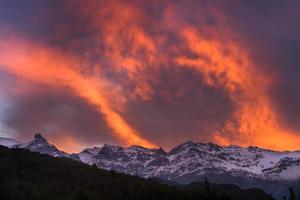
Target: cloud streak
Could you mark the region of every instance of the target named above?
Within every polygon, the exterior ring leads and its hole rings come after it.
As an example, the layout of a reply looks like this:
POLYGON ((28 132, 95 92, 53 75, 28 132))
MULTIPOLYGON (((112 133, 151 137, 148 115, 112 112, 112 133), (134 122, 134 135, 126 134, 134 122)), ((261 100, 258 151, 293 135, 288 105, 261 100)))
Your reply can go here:
POLYGON ((51 86, 55 86, 68 87, 79 96, 87 100, 91 104, 97 106, 100 112, 103 113, 108 124, 117 138, 124 142, 126 145, 131 144, 136 144, 149 147, 155 146, 154 145, 140 137, 126 122, 120 115, 112 110, 106 99, 102 94, 99 79, 95 79, 92 77, 85 77, 70 67, 76 68, 76 62, 69 60, 71 59, 61 57, 57 54, 46 49, 37 47, 23 43, 21 40, 17 42, 1 42, 0 47, 2 50, 0 66, 5 70, 23 79, 34 82, 45 84, 51 86))

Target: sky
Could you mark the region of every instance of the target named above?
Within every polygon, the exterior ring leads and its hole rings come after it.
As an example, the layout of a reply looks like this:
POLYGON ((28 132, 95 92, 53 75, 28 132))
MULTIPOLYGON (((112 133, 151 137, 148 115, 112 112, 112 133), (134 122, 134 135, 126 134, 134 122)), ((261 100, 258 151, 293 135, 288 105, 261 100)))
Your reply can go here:
POLYGON ((137 145, 148 147, 162 147, 167 150, 185 141, 211 142, 221 145, 257 146, 275 150, 300 150, 300 35, 299 16, 300 2, 296 0, 283 1, 279 0, 239 0, 184 0, 113 0, 76 0, 72 1, 62 0, 0 0, 0 136, 13 138, 23 141, 29 141, 35 133, 40 132, 52 143, 66 152, 78 152, 83 148, 107 143, 124 146, 137 145))

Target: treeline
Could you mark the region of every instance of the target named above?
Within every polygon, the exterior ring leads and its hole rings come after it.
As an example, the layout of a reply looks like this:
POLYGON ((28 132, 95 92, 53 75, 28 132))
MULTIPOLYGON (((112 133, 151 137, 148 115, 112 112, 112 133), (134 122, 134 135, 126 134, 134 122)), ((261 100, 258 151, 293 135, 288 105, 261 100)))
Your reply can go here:
POLYGON ((283 199, 284 200, 300 200, 300 197, 297 198, 296 194, 293 187, 290 187, 289 190, 289 197, 284 196, 283 199))
MULTIPOLYGON (((79 162, 68 159, 52 157, 19 149, 10 149, 0 146, 0 199, 3 200, 161 200, 227 200, 231 199, 230 195, 215 190, 207 180, 204 185, 195 189, 179 188, 159 183, 153 180, 148 180, 111 171, 107 171, 98 169, 94 166, 89 166, 79 162)), ((269 199, 264 197, 259 199, 269 199)))

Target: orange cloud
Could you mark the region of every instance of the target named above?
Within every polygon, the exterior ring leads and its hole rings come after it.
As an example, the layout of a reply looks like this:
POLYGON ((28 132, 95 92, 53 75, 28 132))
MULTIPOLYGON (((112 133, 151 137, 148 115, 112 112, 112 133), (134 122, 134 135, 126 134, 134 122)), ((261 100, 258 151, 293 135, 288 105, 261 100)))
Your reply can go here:
POLYGON ((117 138, 125 145, 137 144, 148 147, 154 147, 155 145, 148 141, 140 137, 138 133, 122 118, 122 116, 113 110, 105 96, 102 95, 105 93, 101 84, 101 79, 83 75, 77 70, 80 69, 78 60, 62 55, 62 52, 55 52, 48 49, 35 46, 19 40, 17 41, 0 41, 0 47, 1 51, 0 60, 0 67, 5 70, 23 79, 33 82, 45 84, 58 87, 66 87, 72 90, 76 94, 87 100, 92 105, 96 106, 99 112, 103 113, 109 126, 117 138))
POLYGON ((47 141, 48 139, 50 143, 55 144, 56 147, 60 150, 67 152, 71 153, 70 152, 74 153, 81 152, 83 148, 82 144, 78 142, 77 141, 76 139, 68 136, 66 135, 68 134, 64 133, 60 135, 62 136, 58 138, 47 138, 47 141))
POLYGON ((235 41, 230 40, 221 42, 215 39, 206 39, 193 28, 184 28, 181 33, 186 42, 189 50, 200 57, 196 59, 178 56, 176 59, 178 64, 184 67, 192 67, 204 75, 206 84, 212 87, 216 87, 223 88, 229 95, 235 106, 233 117, 220 131, 213 134, 213 139, 218 143, 226 145, 236 143, 243 146, 256 145, 262 147, 274 149, 278 150, 295 149, 299 148, 300 137, 295 133, 283 129, 280 125, 277 117, 273 110, 268 95, 268 91, 273 81, 273 77, 264 73, 255 67, 255 62, 251 61, 247 51, 239 46, 235 41))
MULTIPOLYGON (((149 141, 141 137, 139 133, 130 126, 117 110, 135 97, 139 97, 143 101, 151 101, 155 89, 151 84, 160 82, 157 72, 162 66, 171 71, 174 67, 191 68, 204 78, 202 83, 212 88, 221 89, 228 95, 234 106, 233 113, 225 125, 211 134, 211 139, 215 142, 226 145, 232 143, 245 146, 253 145, 280 150, 299 148, 300 137, 295 133, 284 129, 280 124, 277 114, 274 110, 268 92, 274 81, 272 74, 267 74, 258 68, 256 61, 251 58, 246 48, 233 39, 233 31, 228 29, 225 18, 218 12, 212 9, 210 14, 217 19, 218 26, 199 26, 185 21, 184 17, 180 18, 182 9, 176 3, 164 1, 159 9, 161 19, 155 20, 149 16, 144 7, 146 1, 91 1, 79 4, 79 14, 88 20, 87 31, 97 47, 93 51, 99 59, 99 66, 94 67, 99 75, 103 71, 102 62, 114 73, 126 73, 126 83, 133 85, 134 89, 125 94, 122 83, 115 83, 111 85, 97 75, 82 75, 84 59, 67 56, 65 52, 59 52, 21 41, 0 41, 0 67, 21 78, 34 82, 60 87, 67 87, 96 107, 99 111, 105 115, 107 123, 111 128, 118 139, 126 144, 137 144, 149 147, 156 146, 149 141), (114 99, 120 99, 116 104, 114 99), (173 37, 174 41, 168 37, 173 37)), ((200 11, 196 19, 205 18, 200 11)), ((156 3, 151 2, 149 7, 155 7, 156 3)), ((163 93, 164 98, 169 98, 167 93, 163 93)), ((170 104, 177 99, 169 99, 170 104)))

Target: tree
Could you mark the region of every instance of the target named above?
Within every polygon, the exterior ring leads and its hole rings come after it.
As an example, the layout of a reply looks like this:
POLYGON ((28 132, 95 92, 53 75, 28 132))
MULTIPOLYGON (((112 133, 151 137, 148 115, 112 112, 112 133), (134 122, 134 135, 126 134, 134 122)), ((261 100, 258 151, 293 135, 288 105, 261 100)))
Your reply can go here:
POLYGON ((290 195, 289 200, 296 200, 296 195, 293 187, 290 187, 289 190, 290 195))
POLYGON ((205 197, 205 199, 212 200, 230 200, 229 196, 228 195, 224 193, 220 193, 215 189, 213 188, 207 178, 205 178, 202 190, 203 190, 203 193, 205 197))

